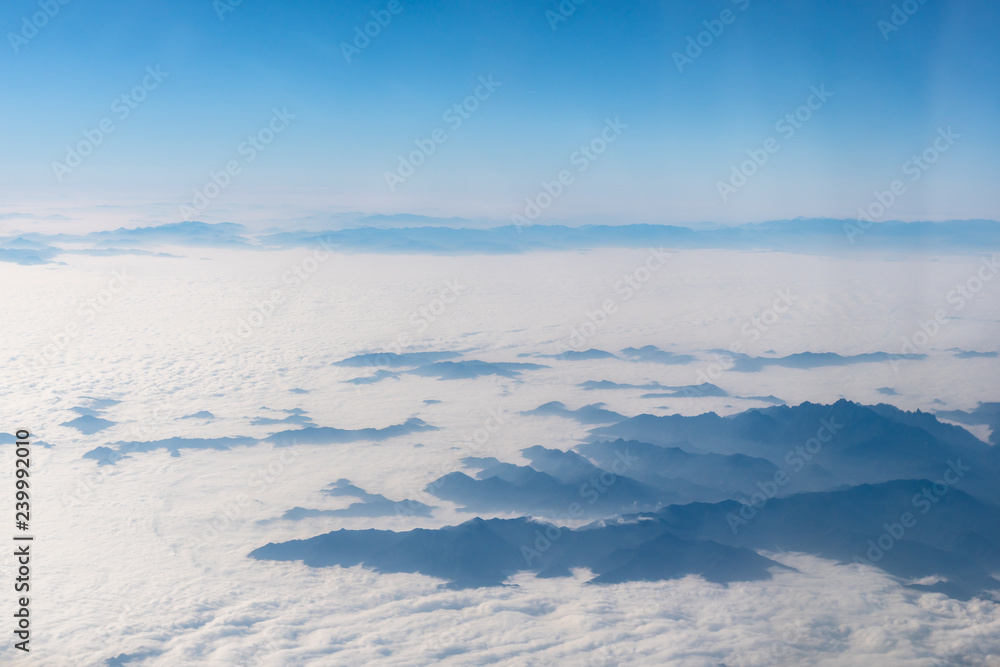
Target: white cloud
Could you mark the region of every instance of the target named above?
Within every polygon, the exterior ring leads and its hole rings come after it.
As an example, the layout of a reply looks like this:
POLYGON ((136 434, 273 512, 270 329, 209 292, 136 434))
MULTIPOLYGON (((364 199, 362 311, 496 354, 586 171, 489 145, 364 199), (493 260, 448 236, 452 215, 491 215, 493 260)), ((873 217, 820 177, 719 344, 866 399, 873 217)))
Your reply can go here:
MULTIPOLYGON (((1 389, 10 428, 27 427, 55 448, 35 450, 37 551, 32 664, 98 664, 119 654, 150 654, 131 665, 211 664, 313 665, 631 664, 1000 665, 1000 613, 996 604, 914 593, 883 575, 800 555, 771 555, 797 569, 763 582, 716 586, 697 579, 602 586, 584 585, 585 572, 571 580, 516 577, 517 587, 442 592, 429 577, 248 560, 246 553, 268 542, 304 538, 335 529, 432 527, 469 518, 443 502, 432 519, 314 519, 260 523, 294 507, 339 507, 319 490, 342 476, 372 493, 427 501, 418 491, 469 454, 490 453, 518 463, 524 446, 572 447, 587 429, 567 419, 516 416, 553 399, 575 406, 601 401, 620 413, 715 410, 726 414, 761 404, 737 399, 638 399, 639 391, 585 391, 576 385, 587 380, 690 385, 699 364, 678 366, 610 360, 566 361, 510 379, 497 377, 445 382, 411 375, 359 389, 343 382, 357 373, 330 363, 393 341, 411 328, 407 318, 443 280, 461 276, 471 291, 416 338, 412 350, 460 350, 485 361, 523 361, 517 354, 546 354, 613 291, 616 280, 646 258, 646 250, 620 250, 496 257, 335 256, 238 349, 226 349, 220 337, 308 251, 261 252, 187 249, 188 259, 67 256, 65 267, 0 266, 3 312, 14 315, 0 344, 0 359, 19 359, 74 317, 76 305, 123 265, 135 276, 135 284, 61 350, 54 362, 1 389), (263 476, 284 451, 265 444, 222 451, 149 452, 100 471, 81 454, 97 446, 151 432, 147 438, 265 436, 283 427, 251 425, 263 405, 277 409, 303 408, 318 425, 342 428, 379 427, 415 416, 443 429, 374 443, 297 447, 280 472, 263 476), (120 399, 101 414, 117 424, 90 437, 62 426, 83 395, 120 399), (468 437, 498 407, 510 417, 479 451, 469 451, 468 437), (201 410, 214 412, 213 422, 178 419, 201 410), (228 509, 230 515, 207 540, 198 540, 228 509)), ((697 356, 738 339, 742 322, 773 302, 774 290, 795 284, 802 303, 751 345, 750 353, 891 351, 954 281, 966 274, 967 257, 945 257, 931 263, 712 251, 681 252, 587 344, 612 351, 649 344, 697 356)), ((998 293, 986 293, 934 340, 928 361, 901 366, 897 376, 887 363, 799 370, 770 367, 759 373, 726 372, 717 382, 733 394, 831 402, 840 397, 928 410, 936 397, 961 410, 994 399, 998 359, 957 360, 947 348, 995 350, 998 293), (883 396, 875 387, 894 386, 900 396, 883 396)), ((10 507, 10 485, 0 485, 0 507, 10 507)), ((11 470, 11 451, 3 446, 0 467, 11 470)), ((3 645, 0 660, 14 660, 13 648, 3 645)))

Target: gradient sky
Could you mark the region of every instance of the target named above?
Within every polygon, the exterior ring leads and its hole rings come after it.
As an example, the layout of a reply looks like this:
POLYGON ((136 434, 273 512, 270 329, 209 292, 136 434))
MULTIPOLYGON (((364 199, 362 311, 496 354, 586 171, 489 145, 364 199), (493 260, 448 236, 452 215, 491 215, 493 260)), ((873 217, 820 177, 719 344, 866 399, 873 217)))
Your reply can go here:
POLYGON ((489 218, 505 223, 563 169, 574 170, 574 180, 538 221, 748 222, 800 216, 851 217, 902 174, 903 163, 932 144, 939 128, 951 127, 961 138, 888 210, 885 219, 1000 218, 998 159, 1000 104, 1000 7, 996 3, 929 0, 885 39, 878 22, 891 20, 894 3, 887 0, 652 2, 585 1, 553 31, 545 12, 558 10, 559 2, 400 2, 402 11, 348 63, 340 46, 389 2, 244 0, 219 17, 224 0, 152 0, 134 5, 104 0, 68 0, 32 37, 13 46, 10 40, 40 8, 39 0, 10 0, 2 9, 0 63, 5 112, 0 137, 0 214, 129 207, 130 220, 172 222, 182 219, 179 207, 232 159, 244 169, 196 219, 242 221, 242 217, 321 217, 349 211, 489 218), (411 177, 390 193, 384 173, 440 126, 449 137, 411 177), (725 203, 716 184, 771 136, 782 148, 725 203), (51 166, 106 117, 116 129, 60 183, 51 166), (583 174, 570 163, 574 150, 598 136, 608 116, 629 126, 583 174), (834 95, 789 139, 776 130, 775 122, 805 102, 812 86, 824 85, 834 95), (250 165, 237 146, 267 124, 276 106, 296 117, 250 165), (673 56, 727 8, 736 19, 680 73, 673 56), (441 117, 445 110, 474 92, 480 75, 503 84, 454 131, 441 117), (148 65, 170 74, 124 121, 111 110, 113 101, 141 83, 148 65))

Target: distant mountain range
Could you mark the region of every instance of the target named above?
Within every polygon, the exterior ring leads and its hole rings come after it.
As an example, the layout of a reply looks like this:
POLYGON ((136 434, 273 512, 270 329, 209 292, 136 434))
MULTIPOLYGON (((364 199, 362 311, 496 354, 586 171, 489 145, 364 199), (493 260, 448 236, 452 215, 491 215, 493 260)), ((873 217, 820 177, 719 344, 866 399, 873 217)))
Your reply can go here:
POLYGON ((500 226, 491 228, 467 228, 431 225, 435 219, 416 219, 426 226, 370 226, 327 230, 256 231, 237 223, 210 224, 194 221, 128 229, 122 228, 79 235, 27 233, 0 239, 0 260, 25 264, 47 263, 60 254, 97 254, 150 253, 147 248, 160 246, 237 247, 260 250, 296 247, 313 247, 342 252, 460 254, 501 254, 543 250, 661 247, 677 249, 718 248, 838 254, 868 249, 920 252, 988 252, 1000 248, 1000 222, 987 220, 961 220, 942 222, 876 222, 862 236, 852 237, 847 231, 856 220, 798 219, 725 227, 689 227, 647 224, 565 226, 561 225, 500 226), (90 244, 91 248, 80 248, 76 244, 90 244), (71 249, 59 244, 75 244, 71 249))
POLYGON ((441 578, 456 588, 502 584, 514 572, 529 571, 543 577, 568 575, 572 568, 589 568, 596 583, 667 579, 695 574, 719 583, 767 578, 778 563, 762 554, 790 551, 814 554, 848 564, 879 568, 913 587, 966 600, 1000 585, 1000 450, 927 413, 902 411, 889 405, 866 406, 843 400, 831 405, 807 403, 756 409, 727 417, 709 413, 693 417, 642 415, 593 429, 590 440, 570 452, 534 446, 521 451, 531 464, 519 465, 488 458, 464 459, 476 476, 455 470, 429 484, 426 491, 475 513, 523 515, 516 519, 474 519, 458 526, 402 532, 340 530, 308 539, 263 546, 250 554, 257 559, 300 560, 312 566, 361 565, 383 572, 418 572, 441 578), (585 518, 595 522, 575 530, 555 525, 585 518))

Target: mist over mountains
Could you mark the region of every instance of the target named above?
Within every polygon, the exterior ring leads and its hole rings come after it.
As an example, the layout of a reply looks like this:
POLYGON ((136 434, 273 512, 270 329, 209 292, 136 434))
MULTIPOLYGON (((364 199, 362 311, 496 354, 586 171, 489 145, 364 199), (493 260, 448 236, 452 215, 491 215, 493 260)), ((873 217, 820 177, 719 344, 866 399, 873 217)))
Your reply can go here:
POLYGON ((928 413, 840 400, 828 405, 810 403, 755 409, 725 417, 710 413, 690 417, 641 415, 594 428, 588 440, 567 451, 534 445, 521 450, 527 466, 483 456, 463 459, 467 471, 451 471, 428 484, 425 492, 475 513, 504 518, 478 518, 440 529, 336 531, 308 539, 269 544, 251 552, 254 559, 301 560, 312 567, 361 565, 382 572, 418 572, 439 578, 454 589, 501 585, 512 575, 526 570, 540 577, 565 577, 578 567, 591 571, 593 584, 672 579, 694 574, 716 583, 767 579, 778 565, 767 553, 804 552, 848 565, 881 569, 914 589, 939 592, 964 600, 1000 589, 1000 459, 995 448, 928 413))

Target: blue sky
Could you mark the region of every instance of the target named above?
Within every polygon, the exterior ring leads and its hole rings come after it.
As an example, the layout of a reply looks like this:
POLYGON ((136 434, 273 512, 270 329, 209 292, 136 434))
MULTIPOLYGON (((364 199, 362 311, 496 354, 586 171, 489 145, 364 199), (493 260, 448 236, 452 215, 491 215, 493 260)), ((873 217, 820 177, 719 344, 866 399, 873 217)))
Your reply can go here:
POLYGON ((235 161, 239 170, 205 207, 195 209, 195 219, 239 221, 239 211, 253 209, 319 214, 353 211, 488 218, 507 223, 566 169, 573 178, 535 221, 747 222, 801 216, 854 217, 897 179, 906 182, 884 219, 1000 218, 997 192, 1000 104, 999 9, 994 3, 911 2, 912 16, 888 1, 762 2, 756 0, 668 3, 586 0, 556 24, 559 2, 410 2, 371 2, 175 1, 126 5, 99 0, 12 0, 3 7, 0 70, 6 109, 0 144, 0 209, 66 204, 155 206, 163 222, 177 221, 210 179, 235 161), (391 190, 385 176, 438 127, 446 137, 412 174, 391 190), (779 148, 724 200, 719 185, 771 137, 779 148), (115 128, 60 181, 55 166, 106 118, 115 128), (904 175, 904 162, 934 145, 938 132, 950 128, 956 138, 915 181, 904 175), (807 102, 813 86, 833 93, 789 137, 775 123, 807 102), (276 108, 294 116, 250 162, 240 144, 267 127, 276 108), (475 92, 481 76, 500 84, 455 128, 443 113, 475 92), (113 103, 157 68, 167 74, 124 119, 113 103), (625 129, 580 171, 579 146, 591 143, 615 117, 625 129), (348 60, 342 52, 375 11, 392 19, 348 60), (702 33, 703 49, 678 69, 677 58, 706 28, 706 20, 719 34, 702 33), (51 15, 37 31, 24 27, 44 4, 51 15))

